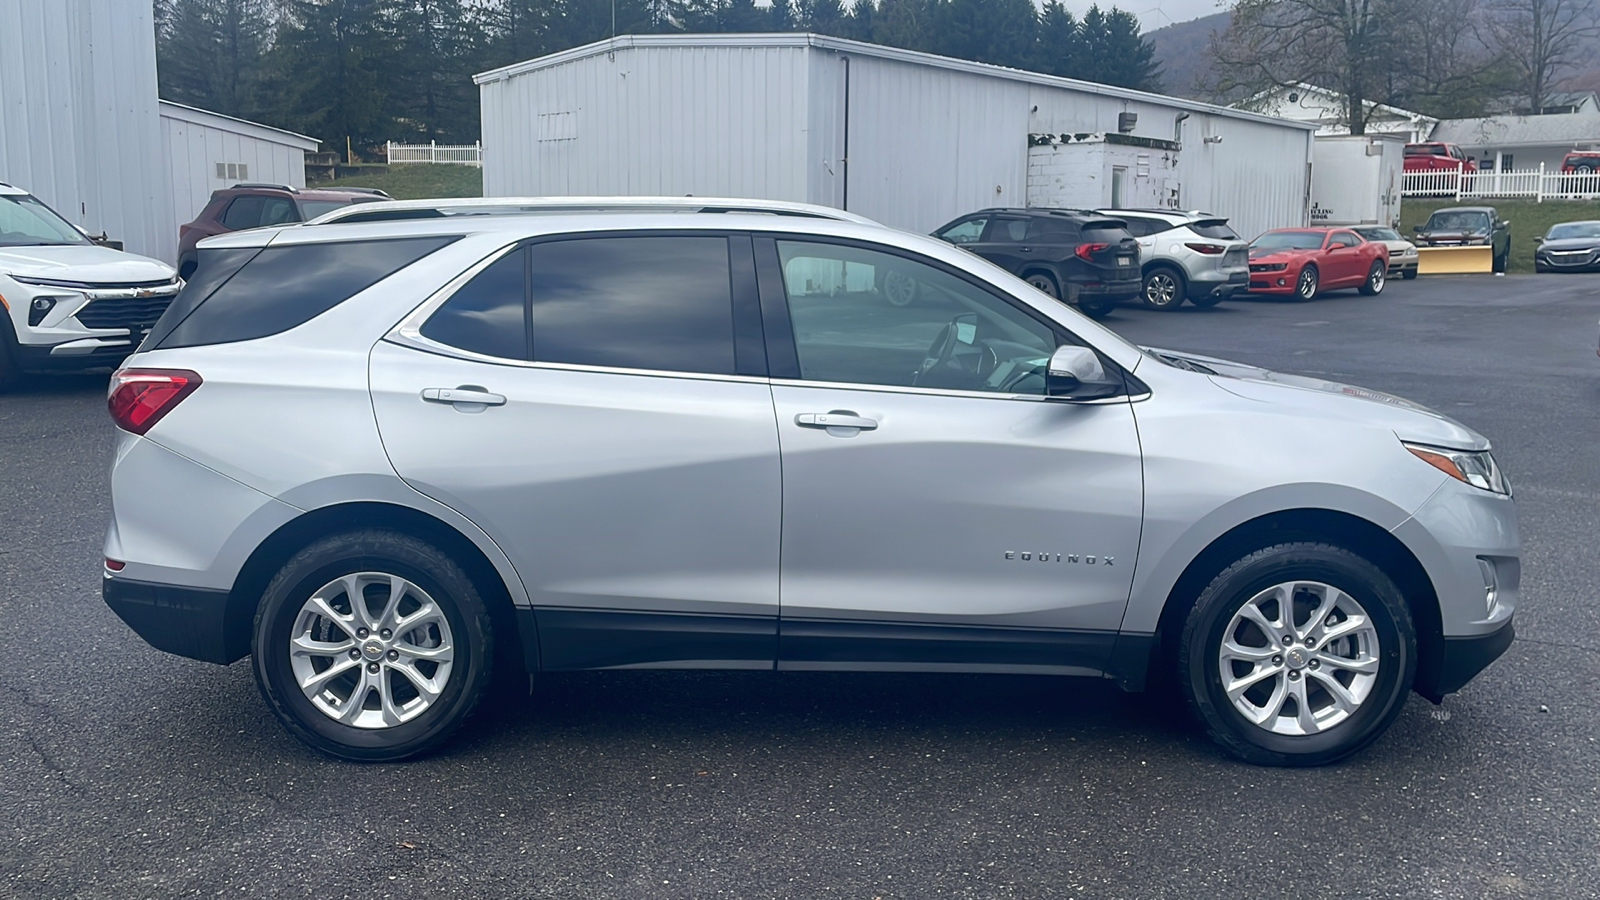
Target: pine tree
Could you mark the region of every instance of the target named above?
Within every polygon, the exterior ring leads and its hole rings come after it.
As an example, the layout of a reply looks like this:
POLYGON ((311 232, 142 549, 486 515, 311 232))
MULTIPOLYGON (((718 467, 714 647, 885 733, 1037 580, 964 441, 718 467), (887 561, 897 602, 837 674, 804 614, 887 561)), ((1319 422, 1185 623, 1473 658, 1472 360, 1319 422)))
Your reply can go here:
POLYGON ((940 10, 941 26, 936 42, 943 55, 1026 69, 1035 61, 1039 18, 1031 0, 945 0, 940 10))
POLYGON ((1160 91, 1159 65, 1155 62, 1153 45, 1140 35, 1140 23, 1133 14, 1114 7, 1105 18, 1104 43, 1100 56, 1106 69, 1104 78, 1098 79, 1110 84, 1150 91, 1160 91))
POLYGON ((1044 7, 1040 18, 1038 48, 1035 64, 1036 70, 1049 74, 1065 77, 1081 77, 1081 66, 1084 53, 1082 32, 1077 18, 1057 0, 1050 0, 1044 7))
POLYGON ((156 8, 159 89, 163 98, 231 116, 249 118, 260 115, 258 89, 270 26, 268 0, 163 0, 156 8))
POLYGON ((270 60, 278 101, 277 118, 295 130, 318 136, 327 146, 343 151, 347 140, 358 149, 370 149, 394 135, 394 109, 391 90, 404 65, 393 46, 393 0, 282 0, 279 26, 270 60))
POLYGON ((843 36, 846 29, 846 16, 841 0, 799 0, 799 22, 806 31, 827 35, 843 36))
POLYGON ((398 69, 393 113, 417 139, 455 142, 475 140, 478 133, 478 97, 471 79, 474 67, 471 26, 460 0, 405 0, 393 16, 393 37, 403 63, 398 69))
POLYGON ((936 17, 936 0, 881 0, 874 13, 871 41, 885 45, 920 51, 931 51, 933 47, 932 35, 936 17))

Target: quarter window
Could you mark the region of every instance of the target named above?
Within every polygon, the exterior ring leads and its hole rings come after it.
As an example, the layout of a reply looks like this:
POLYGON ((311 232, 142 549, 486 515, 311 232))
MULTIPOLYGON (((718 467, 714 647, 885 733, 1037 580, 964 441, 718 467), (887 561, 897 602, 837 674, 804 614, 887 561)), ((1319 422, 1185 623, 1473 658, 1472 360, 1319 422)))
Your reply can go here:
POLYGON ((457 348, 485 355, 510 359, 528 359, 525 277, 526 249, 517 249, 498 259, 463 285, 430 317, 420 330, 424 337, 457 348))
POLYGON ((893 254, 852 246, 792 241, 777 242, 802 379, 815 381, 987 391, 1015 394, 1042 394, 1045 388, 1044 367, 1057 342, 1053 330, 996 295, 933 266, 893 254))
POLYGON ((719 236, 632 236, 551 241, 530 246, 533 354, 536 361, 628 368, 720 374, 735 374, 731 277, 727 238, 719 236))

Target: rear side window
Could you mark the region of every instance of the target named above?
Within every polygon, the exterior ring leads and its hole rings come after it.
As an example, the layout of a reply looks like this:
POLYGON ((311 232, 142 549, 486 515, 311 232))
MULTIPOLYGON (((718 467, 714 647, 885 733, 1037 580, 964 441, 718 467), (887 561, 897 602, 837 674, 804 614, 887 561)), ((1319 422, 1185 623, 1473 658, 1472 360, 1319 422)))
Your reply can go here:
POLYGON ((266 198, 261 196, 247 196, 236 197, 227 208, 222 218, 222 224, 230 230, 239 230, 257 227, 263 223, 263 211, 266 198))
POLYGON ((563 240, 533 244, 530 249, 533 354, 536 361, 613 367, 720 374, 735 374, 731 273, 727 238, 719 236, 633 236, 563 240))
POLYGON ((1041 217, 1031 220, 1026 236, 1026 240, 1050 243, 1070 243, 1075 241, 1078 235, 1077 225, 1070 220, 1047 217, 1041 217))
POLYGON ((457 348, 485 355, 510 359, 528 359, 525 276, 526 248, 520 248, 505 255, 480 272, 455 292, 427 321, 420 330, 424 337, 457 348))
POLYGON ((1239 235, 1225 222, 1199 222, 1190 225, 1190 229, 1201 237, 1217 240, 1240 240, 1239 235))
POLYGON ((1021 242, 1025 240, 1028 232, 1029 220, 1021 218, 1001 218, 995 220, 991 226, 987 238, 988 242, 1021 242))
MULTIPOLYGON (((149 342, 152 349, 197 346, 255 339, 276 334, 307 322, 391 274, 457 239, 451 235, 386 240, 289 245, 262 249, 223 280, 209 294, 182 305, 187 312, 179 310, 177 301, 157 324, 149 342), (168 318, 176 312, 181 316, 168 329, 168 318)), ((195 281, 206 281, 209 275, 203 262, 195 281)), ((185 287, 185 296, 194 288, 185 287)))

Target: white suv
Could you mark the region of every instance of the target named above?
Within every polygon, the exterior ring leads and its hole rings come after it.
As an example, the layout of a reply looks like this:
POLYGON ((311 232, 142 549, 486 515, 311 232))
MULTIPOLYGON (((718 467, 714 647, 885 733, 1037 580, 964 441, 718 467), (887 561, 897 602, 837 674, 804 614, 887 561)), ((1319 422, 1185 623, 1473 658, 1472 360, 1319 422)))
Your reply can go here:
POLYGON ((183 286, 172 267, 155 260, 95 244, 85 234, 27 192, 0 182, 0 312, 0 389, 10 385, 24 372, 115 367, 138 343, 183 286))
POLYGON ((932 238, 817 214, 765 214, 749 211, 500 214, 263 228, 203 240, 196 275, 112 382, 108 407, 121 432, 112 469, 103 597, 134 630, 159 649, 224 665, 249 654, 265 700, 292 733, 325 752, 357 760, 398 759, 439 745, 483 698, 491 674, 617 668, 988 672, 1099 676, 1139 691, 1152 670, 1173 672, 1197 717, 1231 753, 1262 764, 1311 765, 1337 760, 1378 739, 1413 690, 1434 699, 1460 688, 1510 644, 1520 573, 1515 504, 1483 437, 1436 413, 1373 391, 1135 346, 983 259, 932 238), (896 307, 877 293, 883 270, 913 282, 920 302, 896 307))
POLYGON ((1144 209, 1140 210, 1098 210, 1127 221, 1129 231, 1138 239, 1143 280, 1140 298, 1145 306, 1159 310, 1177 309, 1186 299, 1195 306, 1209 308, 1248 288, 1248 244, 1227 223, 1227 219, 1196 211, 1144 209))

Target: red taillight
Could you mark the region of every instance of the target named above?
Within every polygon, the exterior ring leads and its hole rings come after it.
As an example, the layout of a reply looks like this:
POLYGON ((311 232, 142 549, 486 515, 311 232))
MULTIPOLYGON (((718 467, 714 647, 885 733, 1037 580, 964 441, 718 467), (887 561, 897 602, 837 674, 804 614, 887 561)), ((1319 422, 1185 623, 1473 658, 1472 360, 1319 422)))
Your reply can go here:
POLYGON ((1102 242, 1092 242, 1078 245, 1075 252, 1078 257, 1089 262, 1091 254, 1106 249, 1110 244, 1102 242))
POLYGON ((123 570, 126 564, 124 561, 114 560, 109 557, 105 559, 105 568, 110 571, 115 572, 123 570))
POLYGON ((202 383, 201 377, 191 370, 130 368, 118 370, 111 378, 107 403, 110 414, 118 427, 133 434, 142 435, 202 383))
POLYGON ((1200 243, 1186 243, 1185 246, 1194 251, 1206 255, 1220 255, 1224 253, 1226 248, 1219 245, 1200 243))

